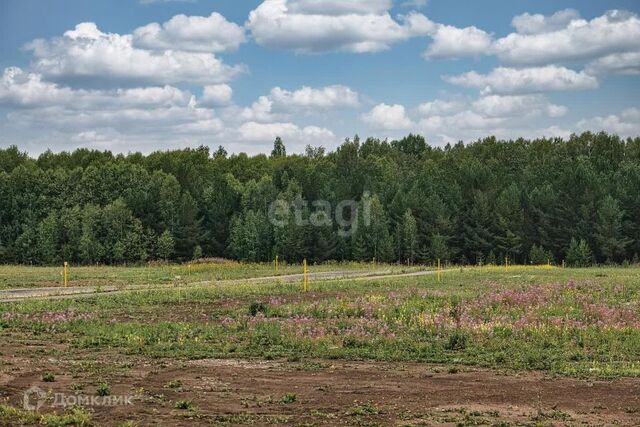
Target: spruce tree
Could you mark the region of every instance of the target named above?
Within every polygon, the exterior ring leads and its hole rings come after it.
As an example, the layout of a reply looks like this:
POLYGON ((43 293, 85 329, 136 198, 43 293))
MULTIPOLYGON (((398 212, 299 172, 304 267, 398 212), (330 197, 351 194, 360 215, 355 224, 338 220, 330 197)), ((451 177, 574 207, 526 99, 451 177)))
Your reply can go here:
POLYGON ((157 239, 156 249, 158 257, 166 261, 170 259, 173 255, 175 246, 175 242, 169 230, 165 230, 157 239))
POLYGON ((584 239, 580 239, 579 241, 572 237, 566 256, 566 262, 568 266, 575 267, 586 267, 592 265, 593 261, 593 255, 587 243, 584 239))
POLYGON ((622 222, 624 214, 620 208, 618 201, 609 195, 603 199, 597 213, 595 228, 595 239, 602 255, 607 262, 619 261, 624 256, 626 248, 633 240, 624 236, 622 230, 623 224, 622 222))

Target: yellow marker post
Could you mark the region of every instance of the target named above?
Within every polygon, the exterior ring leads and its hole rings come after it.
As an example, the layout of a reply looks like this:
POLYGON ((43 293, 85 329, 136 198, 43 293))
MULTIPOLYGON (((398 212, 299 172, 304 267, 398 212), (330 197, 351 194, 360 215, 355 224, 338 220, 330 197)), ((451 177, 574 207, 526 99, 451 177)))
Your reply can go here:
POLYGON ((306 257, 303 262, 303 284, 304 292, 307 292, 308 290, 308 270, 306 257))
POLYGON ((437 260, 437 278, 438 282, 441 282, 441 261, 439 257, 437 260))
POLYGON ((505 257, 505 270, 508 270, 508 257, 505 257))
POLYGON ((68 285, 68 262, 65 261, 64 264, 63 273, 63 277, 64 287, 67 287, 68 285))
POLYGON ((275 271, 277 274, 279 267, 278 258, 278 254, 277 256, 276 254, 274 262, 275 271))

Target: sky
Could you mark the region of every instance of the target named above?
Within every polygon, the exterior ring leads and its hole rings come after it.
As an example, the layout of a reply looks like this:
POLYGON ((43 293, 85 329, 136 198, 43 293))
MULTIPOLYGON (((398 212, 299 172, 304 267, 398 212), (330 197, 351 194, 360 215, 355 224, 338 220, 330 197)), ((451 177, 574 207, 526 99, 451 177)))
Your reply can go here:
POLYGON ((603 130, 627 137, 640 135, 640 3, 635 0, 528 0, 508 1, 486 0, 118 0, 3 0, 0 4, 0 147, 14 145, 36 156, 46 150, 61 151, 83 147, 118 152, 144 152, 207 145, 211 147, 224 146, 229 152, 268 153, 276 136, 282 137, 289 152, 302 153, 307 144, 333 149, 348 137, 398 138, 410 133, 422 134, 434 147, 457 141, 469 142, 491 135, 501 138, 567 137, 572 133, 603 130))

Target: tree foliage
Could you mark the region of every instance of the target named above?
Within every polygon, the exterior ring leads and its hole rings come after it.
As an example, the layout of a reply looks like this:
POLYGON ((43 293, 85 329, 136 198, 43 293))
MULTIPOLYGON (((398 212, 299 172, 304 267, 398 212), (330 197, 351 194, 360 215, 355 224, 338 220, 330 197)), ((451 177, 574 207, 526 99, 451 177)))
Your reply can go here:
POLYGON ((250 261, 271 261, 276 254, 283 260, 300 261, 306 257, 309 261, 344 260, 416 262, 501 263, 506 256, 514 263, 544 263, 548 260, 576 265, 631 260, 640 250, 640 138, 623 140, 614 135, 586 133, 568 138, 503 141, 490 137, 472 143, 432 147, 419 134, 393 141, 349 138, 334 151, 308 146, 301 155, 287 153, 283 139, 277 138, 270 155, 229 154, 222 146, 211 153, 209 147, 126 155, 87 149, 57 153, 47 151, 35 159, 13 147, 0 150, 0 263, 58 264, 64 261, 79 263, 137 263, 152 259, 186 261, 196 257, 220 256, 250 261), (277 199, 290 208, 273 222, 271 207, 277 199), (357 221, 357 227, 342 227, 336 216, 357 221), (338 215, 337 208, 345 199, 354 203, 338 215))

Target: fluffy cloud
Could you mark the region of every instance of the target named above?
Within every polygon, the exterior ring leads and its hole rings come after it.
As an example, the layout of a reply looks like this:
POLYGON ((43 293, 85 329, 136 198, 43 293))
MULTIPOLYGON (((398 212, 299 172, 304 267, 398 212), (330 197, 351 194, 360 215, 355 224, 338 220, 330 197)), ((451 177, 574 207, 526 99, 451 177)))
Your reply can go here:
POLYGON ((446 81, 453 84, 481 90, 483 94, 508 94, 531 93, 551 91, 581 90, 598 88, 598 82, 596 78, 583 72, 577 72, 564 67, 551 65, 549 66, 517 69, 513 68, 500 67, 495 69, 488 74, 480 74, 474 71, 455 76, 444 77, 446 81))
POLYGON ((217 85, 208 85, 203 88, 203 95, 198 101, 199 105, 210 106, 221 106, 228 105, 231 101, 233 94, 233 90, 229 85, 225 84, 221 84, 217 85))
POLYGON ((483 114, 488 117, 513 117, 538 116, 542 114, 551 117, 559 117, 564 115, 567 111, 566 107, 549 103, 547 99, 540 95, 510 95, 506 96, 490 95, 481 98, 472 103, 472 108, 475 112, 483 114))
POLYGON ((278 135, 284 139, 302 140, 309 139, 315 142, 321 141, 325 139, 331 140, 335 139, 335 135, 328 129, 315 126, 309 126, 301 128, 292 123, 282 123, 278 122, 272 123, 267 123, 247 122, 240 126, 238 130, 241 139, 248 141, 273 141, 278 135))
POLYGON ((250 13, 246 26, 258 44, 268 47, 291 50, 301 53, 316 53, 332 51, 362 52, 374 52, 387 49, 394 43, 406 40, 414 36, 425 35, 433 31, 434 24, 423 15, 413 12, 397 21, 389 15, 388 10, 391 6, 391 1, 381 0, 370 1, 358 0, 348 2, 331 0, 266 0, 250 13))
POLYGON ((26 72, 16 67, 5 68, 0 84, 0 105, 6 105, 25 108, 63 107, 70 110, 89 110, 180 106, 185 107, 193 104, 194 99, 191 94, 171 86, 135 88, 124 88, 108 90, 86 90, 61 87, 57 84, 44 81, 40 75, 26 72))
POLYGON ((466 102, 459 100, 448 101, 442 100, 435 100, 420 104, 418 108, 419 113, 423 116, 432 116, 436 115, 449 114, 460 111, 466 106, 466 102))
POLYGON ((433 40, 433 42, 424 54, 425 57, 430 58, 448 57, 451 58, 486 54, 491 47, 492 39, 488 33, 473 26, 464 28, 459 28, 447 25, 437 25, 435 31, 430 34, 433 40))
POLYGON ((412 124, 411 120, 407 117, 405 107, 399 104, 389 105, 383 103, 377 105, 370 111, 362 115, 362 119, 377 129, 388 130, 404 130, 410 128, 412 124))
POLYGON ((516 28, 524 29, 526 33, 513 33, 496 41, 493 50, 502 61, 515 64, 542 64, 575 62, 591 60, 614 53, 639 50, 638 43, 640 39, 640 19, 633 13, 616 10, 612 10, 603 15, 589 21, 565 15, 558 18, 557 14, 550 17, 536 18, 541 22, 536 26, 533 22, 537 20, 530 15, 517 21, 516 28))
POLYGON ((437 143, 454 142, 461 140, 469 141, 489 135, 495 135, 501 138, 507 138, 547 136, 565 136, 569 133, 552 125, 545 127, 546 122, 553 121, 568 112, 567 107, 552 103, 542 95, 534 94, 530 95, 492 95, 482 96, 476 99, 457 98, 450 100, 442 100, 438 99, 420 104, 416 110, 418 116, 415 122, 414 128, 423 133, 429 140, 437 143))
POLYGON ((290 113, 301 109, 310 112, 317 110, 326 110, 344 107, 357 107, 360 103, 358 93, 348 87, 340 85, 333 85, 325 87, 315 88, 305 86, 292 92, 278 87, 273 88, 268 95, 261 96, 250 106, 239 112, 238 117, 246 121, 267 122, 282 120, 290 113))
POLYGON ((340 85, 333 85, 320 88, 314 88, 306 86, 294 91, 289 91, 276 87, 271 90, 270 97, 273 101, 283 106, 309 108, 357 107, 359 104, 359 94, 348 87, 340 85))
POLYGON ((74 30, 65 32, 63 36, 49 40, 39 39, 29 43, 26 48, 33 52, 33 69, 49 79, 71 82, 83 82, 116 83, 136 85, 143 84, 174 84, 184 82, 204 84, 212 84, 226 82, 245 70, 245 66, 228 66, 212 54, 188 52, 176 50, 150 51, 133 47, 132 36, 101 32, 94 23, 83 23, 77 25, 74 30))
POLYGON ((577 125, 578 130, 583 131, 599 131, 601 130, 617 134, 623 137, 637 137, 640 133, 640 109, 636 108, 630 108, 622 111, 620 114, 614 114, 606 116, 598 116, 584 120, 579 121, 577 125))
POLYGON ((293 13, 299 14, 336 16, 352 14, 380 14, 385 12, 392 7, 392 0, 352 0, 348 1, 340 0, 288 0, 288 9, 293 13))
POLYGON ((615 53, 614 54, 608 55, 591 62, 587 65, 586 72, 593 75, 609 74, 640 75, 640 51, 635 52, 615 53))
MULTIPOLYGON (((226 85, 205 86, 201 99, 196 100, 192 94, 171 86, 109 89, 73 89, 43 80, 42 76, 15 68, 7 68, 0 81, 0 106, 15 107, 9 112, 5 130, 5 141, 14 141, 18 136, 33 153, 54 145, 57 149, 86 146, 122 151, 135 150, 149 151, 153 149, 210 143, 212 137, 244 151, 258 152, 267 148, 276 136, 281 136, 292 151, 301 151, 307 143, 333 146, 338 140, 330 129, 314 125, 300 126, 284 119, 290 119, 289 115, 272 111, 273 102, 266 96, 261 97, 249 107, 243 109, 229 104, 214 110, 205 106, 229 102, 232 90, 226 85), (45 129, 47 139, 39 142, 45 129)), ((286 93, 291 98, 297 91, 286 93)), ((328 105, 324 101, 319 105, 328 105)))
POLYGON ((634 13, 618 10, 612 10, 591 20, 582 19, 574 9, 565 9, 548 16, 527 13, 513 17, 512 24, 517 31, 495 40, 486 32, 475 27, 460 28, 439 24, 432 24, 425 33, 433 38, 433 42, 424 54, 425 58, 455 58, 468 56, 495 55, 506 65, 535 66, 570 64, 586 64, 586 71, 590 74, 635 74, 639 73, 640 43, 640 17, 634 13))
POLYGON ((517 16, 512 19, 512 24, 518 33, 531 35, 561 30, 567 27, 572 21, 580 18, 579 12, 573 9, 565 9, 548 16, 540 14, 532 14, 526 13, 517 16))
POLYGON ((193 16, 177 15, 161 25, 157 23, 152 23, 136 29, 133 33, 133 46, 144 49, 161 50, 178 50, 198 52, 219 52, 236 50, 245 40, 245 33, 243 28, 234 23, 228 21, 220 13, 213 12, 209 17, 193 16))
POLYGON ((273 122, 283 118, 277 115, 273 110, 273 102, 268 96, 260 96, 250 107, 246 107, 236 116, 245 121, 266 122, 273 122))

